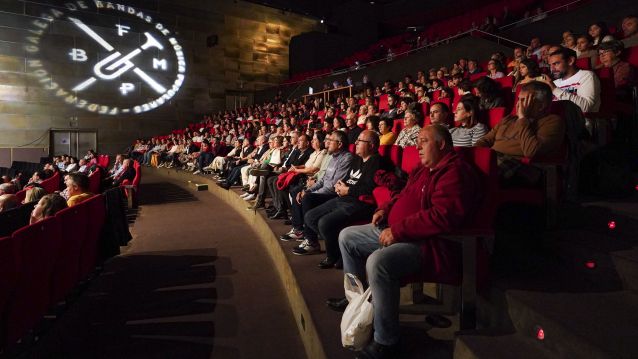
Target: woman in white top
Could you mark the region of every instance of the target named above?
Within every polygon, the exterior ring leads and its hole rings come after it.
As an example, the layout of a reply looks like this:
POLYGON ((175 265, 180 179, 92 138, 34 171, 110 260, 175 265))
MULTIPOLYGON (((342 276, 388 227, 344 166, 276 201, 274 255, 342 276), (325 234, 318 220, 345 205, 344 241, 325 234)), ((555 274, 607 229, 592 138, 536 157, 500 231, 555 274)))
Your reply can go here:
POLYGON ((609 31, 607 26, 605 22, 598 22, 589 26, 588 31, 589 35, 593 38, 593 46, 596 47, 603 42, 614 40, 613 36, 609 35, 609 31))
POLYGON ((497 60, 493 59, 490 59, 488 63, 487 70, 488 68, 488 75, 486 75, 490 78, 495 79, 506 77, 503 70, 503 66, 501 62, 497 60))
POLYGON ((363 105, 359 107, 357 123, 358 126, 361 125, 365 124, 368 116, 368 107, 364 105, 363 105))
POLYGON ((311 145, 314 151, 309 157, 308 161, 304 165, 298 166, 291 166, 290 171, 310 176, 314 174, 319 171, 322 162, 326 154, 326 150, 324 148, 324 141, 325 137, 324 133, 320 132, 316 132, 312 138, 311 145))
POLYGON ((457 147, 471 147, 482 137, 487 133, 487 127, 483 124, 478 122, 478 102, 475 98, 465 97, 459 102, 455 111, 454 122, 461 125, 450 129, 450 133, 453 141, 453 145, 457 147))

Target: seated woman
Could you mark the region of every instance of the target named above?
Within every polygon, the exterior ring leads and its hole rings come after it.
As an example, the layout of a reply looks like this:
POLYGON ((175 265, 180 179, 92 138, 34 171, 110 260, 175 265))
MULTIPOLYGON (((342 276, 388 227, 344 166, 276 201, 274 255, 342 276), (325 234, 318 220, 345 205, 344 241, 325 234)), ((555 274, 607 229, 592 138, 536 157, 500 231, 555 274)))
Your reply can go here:
POLYGON ((519 65, 519 69, 518 76, 515 80, 515 86, 513 86, 513 92, 516 92, 517 88, 522 85, 532 81, 536 81, 542 79, 541 72, 537 62, 531 59, 523 59, 519 65))
POLYGON ((380 118, 378 123, 378 127, 380 135, 380 145, 393 145, 396 140, 396 134, 392 132, 392 125, 393 125, 391 120, 387 118, 380 118))
POLYGON ((491 109, 497 107, 505 107, 505 102, 502 97, 500 85, 495 81, 487 77, 483 77, 477 81, 475 86, 477 95, 479 98, 479 110, 486 110, 491 109))
POLYGON ((30 219, 30 224, 36 223, 46 218, 53 216, 62 209, 67 208, 67 201, 63 197, 58 194, 48 194, 41 198, 34 208, 31 214, 30 219))
POLYGON ((368 116, 365 123, 366 129, 374 132, 378 134, 379 134, 378 129, 379 121, 379 117, 377 116, 368 116))
POLYGON ((47 193, 45 189, 41 187, 32 187, 27 190, 25 196, 25 200, 24 198, 23 204, 39 201, 42 197, 46 195, 47 193))
POLYGON ((591 68, 594 68, 598 62, 598 52, 594 48, 593 44, 593 40, 591 36, 587 34, 582 34, 577 36, 577 49, 576 47, 577 58, 590 58, 590 64, 591 68))
POLYGON ((494 59, 490 59, 487 66, 488 72, 487 77, 494 79, 501 78, 505 77, 503 64, 499 61, 494 59))
POLYGON ((401 147, 416 146, 419 131, 422 128, 418 125, 415 112, 408 108, 405 112, 404 123, 404 127, 399 134, 395 143, 397 145, 401 147))
POLYGON ((475 145, 477 141, 487 133, 487 127, 483 124, 478 122, 478 117, 479 113, 478 102, 475 98, 466 97, 461 99, 457 106, 454 119, 456 123, 460 123, 459 127, 450 128, 450 132, 452 137, 453 145, 457 147, 471 147, 475 145))
POLYGON ((358 112, 357 125, 364 125, 368 116, 368 107, 364 105, 363 105, 359 107, 358 112))

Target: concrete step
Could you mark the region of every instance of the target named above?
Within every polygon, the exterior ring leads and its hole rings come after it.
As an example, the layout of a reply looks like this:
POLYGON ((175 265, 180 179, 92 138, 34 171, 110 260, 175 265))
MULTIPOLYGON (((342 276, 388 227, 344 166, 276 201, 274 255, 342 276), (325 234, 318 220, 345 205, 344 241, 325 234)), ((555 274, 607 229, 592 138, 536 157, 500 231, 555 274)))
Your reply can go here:
POLYGON ((508 311, 511 322, 518 334, 530 338, 535 338, 539 327, 544 331, 544 347, 558 357, 565 358, 638 358, 638 347, 634 344, 638 335, 638 294, 631 291, 624 291, 604 293, 548 293, 518 290, 507 290, 506 295, 508 311))
POLYGON ((507 335, 485 333, 487 334, 478 333, 474 335, 462 335, 457 337, 454 350, 454 359, 509 359, 513 358, 520 359, 551 359, 556 357, 544 347, 543 341, 518 334, 505 334, 507 335))

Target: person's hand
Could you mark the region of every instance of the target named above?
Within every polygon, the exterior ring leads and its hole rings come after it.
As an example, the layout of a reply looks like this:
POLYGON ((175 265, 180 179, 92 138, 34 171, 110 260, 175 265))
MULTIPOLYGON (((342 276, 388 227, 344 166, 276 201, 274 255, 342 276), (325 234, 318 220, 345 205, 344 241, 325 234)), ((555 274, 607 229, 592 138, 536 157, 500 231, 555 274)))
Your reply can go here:
POLYGON ((545 83, 550 86, 551 90, 553 91, 556 87, 556 86, 553 81, 548 75, 544 74, 539 77, 541 77, 539 81, 545 83))
POLYGON ((349 187, 344 184, 340 179, 335 185, 335 192, 336 192, 338 196, 342 197, 347 195, 349 192, 349 187))
POLYGON ((307 179, 306 186, 308 188, 313 187, 316 182, 315 178, 310 177, 310 178, 307 179))
POLYGON ((306 192, 304 191, 302 191, 298 193, 297 192, 296 201, 299 204, 301 204, 301 202, 306 192))
POLYGON ((529 112, 531 105, 533 97, 533 94, 529 93, 525 93, 521 96, 519 96, 517 104, 517 113, 518 119, 529 118, 529 112))
POLYGON ((373 215, 371 224, 375 225, 375 226, 379 224, 384 218, 385 213, 384 210, 377 210, 373 215))
POLYGON ((382 246, 387 247, 397 242, 394 238, 390 228, 386 228, 380 233, 379 238, 379 244, 382 246))

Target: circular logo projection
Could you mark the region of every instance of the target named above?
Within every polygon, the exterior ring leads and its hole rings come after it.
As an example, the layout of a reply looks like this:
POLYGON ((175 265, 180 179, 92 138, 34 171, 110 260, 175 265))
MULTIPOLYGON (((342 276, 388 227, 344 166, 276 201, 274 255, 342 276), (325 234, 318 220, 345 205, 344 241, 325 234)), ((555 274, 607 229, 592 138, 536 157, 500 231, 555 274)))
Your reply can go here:
POLYGON ((186 62, 182 48, 172 32, 143 11, 130 6, 104 1, 78 1, 64 4, 64 8, 48 8, 34 21, 26 39, 27 65, 29 71, 43 87, 68 104, 92 112, 107 115, 136 114, 153 110, 163 105, 176 95, 185 80, 186 62))

